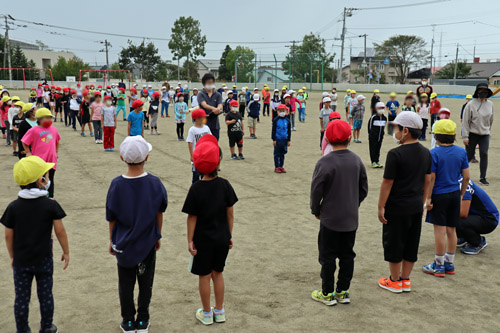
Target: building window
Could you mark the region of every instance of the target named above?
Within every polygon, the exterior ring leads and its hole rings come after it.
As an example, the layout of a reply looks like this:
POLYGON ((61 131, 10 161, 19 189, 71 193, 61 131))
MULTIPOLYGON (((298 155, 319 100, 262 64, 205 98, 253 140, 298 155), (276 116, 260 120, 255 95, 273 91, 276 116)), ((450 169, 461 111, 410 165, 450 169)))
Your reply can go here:
POLYGON ((273 82, 273 78, 269 76, 267 78, 267 82, 273 82))

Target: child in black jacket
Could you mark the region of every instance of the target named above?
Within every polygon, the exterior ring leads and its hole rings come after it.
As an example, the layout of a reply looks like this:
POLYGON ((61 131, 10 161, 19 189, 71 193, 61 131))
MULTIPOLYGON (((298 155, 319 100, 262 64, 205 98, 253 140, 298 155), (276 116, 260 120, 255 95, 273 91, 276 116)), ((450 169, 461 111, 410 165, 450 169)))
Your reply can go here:
POLYGON ((385 106, 383 102, 378 102, 375 106, 376 113, 373 114, 370 119, 368 124, 369 146, 371 162, 371 168, 381 168, 384 166, 379 163, 380 151, 384 136, 385 132, 384 130, 387 123, 387 119, 384 114, 385 106))

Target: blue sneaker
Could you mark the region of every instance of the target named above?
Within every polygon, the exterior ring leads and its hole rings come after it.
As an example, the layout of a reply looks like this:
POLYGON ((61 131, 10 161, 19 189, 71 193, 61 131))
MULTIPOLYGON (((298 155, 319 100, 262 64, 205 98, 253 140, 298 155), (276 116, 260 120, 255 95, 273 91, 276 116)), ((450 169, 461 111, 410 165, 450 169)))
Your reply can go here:
POLYGON ((444 277, 445 275, 445 269, 444 265, 437 265, 435 261, 430 264, 422 267, 423 272, 429 274, 433 275, 437 277, 444 277))
POLYGON ((84 137, 86 136, 84 132, 81 132, 81 136, 84 137))
POLYGON ((467 245, 467 241, 463 238, 459 237, 457 239, 457 247, 459 247, 459 248, 464 246, 467 245))
POLYGON ((110 148, 109 151, 113 152, 114 150, 114 148, 110 148))
POLYGON ((480 253, 481 251, 487 247, 487 244, 484 235, 483 237, 482 235, 480 244, 477 246, 471 245, 473 244, 468 244, 465 246, 461 248, 461 252, 465 254, 472 255, 476 255, 480 253))
POLYGON ((106 151, 106 152, 111 150, 108 148, 107 148, 103 150, 106 151))
POLYGON ((94 133, 92 132, 90 132, 90 137, 93 137, 94 135, 94 133))
POLYGON ((455 268, 453 263, 447 262, 445 260, 444 266, 445 270, 445 274, 449 274, 451 275, 455 274, 455 268))

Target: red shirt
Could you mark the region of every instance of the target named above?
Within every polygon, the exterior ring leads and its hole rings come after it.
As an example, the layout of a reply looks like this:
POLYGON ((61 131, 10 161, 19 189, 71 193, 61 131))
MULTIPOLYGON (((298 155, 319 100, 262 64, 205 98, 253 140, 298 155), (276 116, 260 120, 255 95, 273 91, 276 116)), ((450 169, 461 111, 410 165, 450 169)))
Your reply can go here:
POLYGON ((441 104, 440 104, 439 100, 435 99, 436 100, 431 100, 430 107, 430 114, 437 114, 441 108, 441 104))

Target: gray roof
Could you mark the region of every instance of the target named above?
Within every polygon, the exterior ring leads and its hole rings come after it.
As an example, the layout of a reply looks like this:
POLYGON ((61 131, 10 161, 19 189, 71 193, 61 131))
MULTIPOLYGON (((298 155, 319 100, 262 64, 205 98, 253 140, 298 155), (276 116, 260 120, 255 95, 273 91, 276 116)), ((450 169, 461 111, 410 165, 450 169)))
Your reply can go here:
POLYGON ((35 44, 32 44, 24 42, 11 39, 10 38, 11 47, 14 48, 19 45, 20 49, 31 50, 39 50, 39 46, 35 44))
POLYGON ((471 75, 467 78, 485 78, 489 79, 491 77, 500 70, 500 62, 483 62, 481 63, 469 63, 466 65, 471 66, 471 75))
MULTIPOLYGON (((375 57, 375 55, 376 53, 374 48, 366 48, 366 56, 369 57, 375 57)), ((357 57, 364 57, 364 50, 360 52, 357 57)))
POLYGON ((209 70, 218 70, 218 69, 220 65, 220 60, 218 59, 198 59, 198 62, 209 70))

